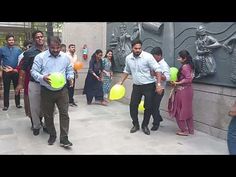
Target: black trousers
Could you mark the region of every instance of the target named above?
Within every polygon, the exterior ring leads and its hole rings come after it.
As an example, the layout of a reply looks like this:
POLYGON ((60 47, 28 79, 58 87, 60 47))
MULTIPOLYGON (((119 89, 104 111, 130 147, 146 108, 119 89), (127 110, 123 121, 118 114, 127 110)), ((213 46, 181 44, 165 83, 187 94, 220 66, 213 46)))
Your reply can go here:
POLYGON ((148 126, 151 114, 153 109, 152 106, 153 102, 153 98, 155 91, 155 83, 150 83, 152 84, 137 85, 133 84, 133 88, 131 96, 130 107, 130 117, 131 115, 133 125, 139 125, 138 116, 138 107, 140 102, 142 98, 143 95, 144 97, 144 108, 145 108, 143 121, 142 123, 142 127, 147 126, 148 126))
MULTIPOLYGON (((18 73, 8 73, 3 71, 3 79, 4 95, 4 107, 9 107, 9 98, 10 86, 12 80, 14 88, 14 91, 18 84, 18 73)), ((19 95, 15 95, 15 106, 20 105, 20 93, 19 95)))
POLYGON ((74 75, 74 81, 73 79, 74 82, 73 87, 70 87, 70 84, 68 80, 67 79, 67 84, 69 99, 69 103, 74 103, 74 97, 73 99, 74 95, 75 81, 75 73, 74 75))
POLYGON ((156 92, 154 93, 153 100, 153 110, 152 114, 153 120, 153 125, 157 125, 162 121, 163 121, 162 117, 161 117, 159 108, 160 106, 161 101, 164 95, 164 89, 161 95, 160 95, 156 92))

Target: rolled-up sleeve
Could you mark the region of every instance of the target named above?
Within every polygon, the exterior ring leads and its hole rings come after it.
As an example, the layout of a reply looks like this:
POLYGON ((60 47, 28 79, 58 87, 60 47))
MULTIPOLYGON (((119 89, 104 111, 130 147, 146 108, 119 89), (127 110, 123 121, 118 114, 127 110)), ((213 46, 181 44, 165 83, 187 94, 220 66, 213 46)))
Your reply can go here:
POLYGON ((170 69, 168 65, 166 63, 162 69, 163 71, 162 72, 165 76, 166 77, 166 81, 170 81, 170 69))
POLYGON ((43 62, 43 59, 39 56, 41 55, 37 55, 34 60, 31 71, 31 75, 36 81, 41 83, 44 82, 43 79, 43 75, 41 74, 43 62))
POLYGON ((126 56, 125 66, 123 71, 124 73, 131 74, 131 72, 130 67, 128 62, 128 58, 126 56))
POLYGON ((150 69, 156 72, 162 72, 162 70, 160 64, 156 62, 157 61, 153 58, 155 57, 150 57, 148 60, 149 67, 152 68, 150 69))

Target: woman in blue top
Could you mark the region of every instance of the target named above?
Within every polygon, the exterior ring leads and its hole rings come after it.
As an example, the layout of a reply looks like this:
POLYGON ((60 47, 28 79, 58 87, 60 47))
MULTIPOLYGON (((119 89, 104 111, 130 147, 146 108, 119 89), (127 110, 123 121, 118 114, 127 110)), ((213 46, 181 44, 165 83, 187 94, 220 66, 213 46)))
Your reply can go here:
POLYGON ((106 54, 102 60, 103 66, 103 90, 105 101, 109 102, 108 101, 108 93, 109 95, 112 80, 113 72, 114 60, 113 55, 113 51, 109 49, 110 50, 107 50, 106 54))

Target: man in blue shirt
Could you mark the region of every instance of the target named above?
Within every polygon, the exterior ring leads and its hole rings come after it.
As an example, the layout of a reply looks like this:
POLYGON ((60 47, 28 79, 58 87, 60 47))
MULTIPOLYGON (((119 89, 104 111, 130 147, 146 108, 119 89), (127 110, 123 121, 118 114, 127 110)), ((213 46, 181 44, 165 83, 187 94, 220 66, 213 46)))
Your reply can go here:
MULTIPOLYGON (((2 72, 3 77, 4 97, 4 106, 3 111, 4 111, 8 110, 9 104, 9 94, 11 81, 13 82, 14 90, 17 86, 18 82, 18 73, 11 70, 9 70, 9 68, 13 68, 14 69, 17 67, 18 63, 18 58, 22 51, 20 48, 15 46, 15 42, 14 35, 12 34, 8 34, 6 37, 6 39, 7 45, 1 48, 0 49, 0 63, 3 69, 3 74, 2 72)), ((20 95, 15 95, 15 103, 17 108, 22 108, 22 106, 20 104, 20 95)))
POLYGON ((59 110, 60 126, 60 145, 66 148, 73 145, 68 139, 69 123, 69 118, 68 111, 69 103, 68 90, 66 86, 66 80, 69 80, 71 88, 73 86, 74 72, 68 56, 65 53, 61 52, 61 40, 57 37, 50 37, 48 41, 49 50, 42 52, 35 57, 31 71, 31 75, 36 81, 40 83, 41 87, 41 93, 42 109, 44 116, 47 128, 50 135, 48 142, 49 145, 53 145, 56 140, 56 130, 54 124, 53 115, 55 104, 56 104, 59 110), (58 88, 52 87, 51 82, 52 82, 49 75, 53 73, 61 73, 65 78, 63 87, 58 88))

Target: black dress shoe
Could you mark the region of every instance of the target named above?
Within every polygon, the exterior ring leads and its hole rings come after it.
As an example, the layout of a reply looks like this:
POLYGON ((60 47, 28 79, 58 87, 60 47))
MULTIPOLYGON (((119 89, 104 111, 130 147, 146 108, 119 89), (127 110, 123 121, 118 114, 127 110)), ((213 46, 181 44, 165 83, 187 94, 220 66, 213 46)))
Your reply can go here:
POLYGON ((53 145, 56 140, 56 136, 52 135, 51 134, 48 140, 48 145, 53 145))
POLYGON ((8 107, 5 107, 1 110, 6 111, 8 110, 8 107))
POLYGON ((78 106, 75 102, 71 103, 75 106, 78 106))
POLYGON ((154 126, 150 129, 153 131, 157 131, 159 127, 160 123, 153 125, 154 126))
POLYGON ((18 108, 22 108, 22 106, 20 105, 15 106, 18 108))
POLYGON ((60 146, 66 148, 67 148, 73 145, 68 139, 66 136, 65 138, 61 139, 60 142, 60 146))
POLYGON ((133 126, 130 131, 130 133, 133 133, 139 130, 141 128, 138 126, 133 126))
POLYGON ((142 127, 143 132, 147 135, 150 135, 150 131, 147 126, 143 126, 145 127, 142 127))
POLYGON ((48 129, 47 130, 46 126, 43 127, 43 132, 45 132, 45 133, 49 134, 48 129))
POLYGON ((160 122, 164 121, 163 120, 162 116, 161 118, 160 116, 160 122))
POLYGON ((39 136, 40 129, 33 129, 33 135, 37 136, 38 134, 39 136))

